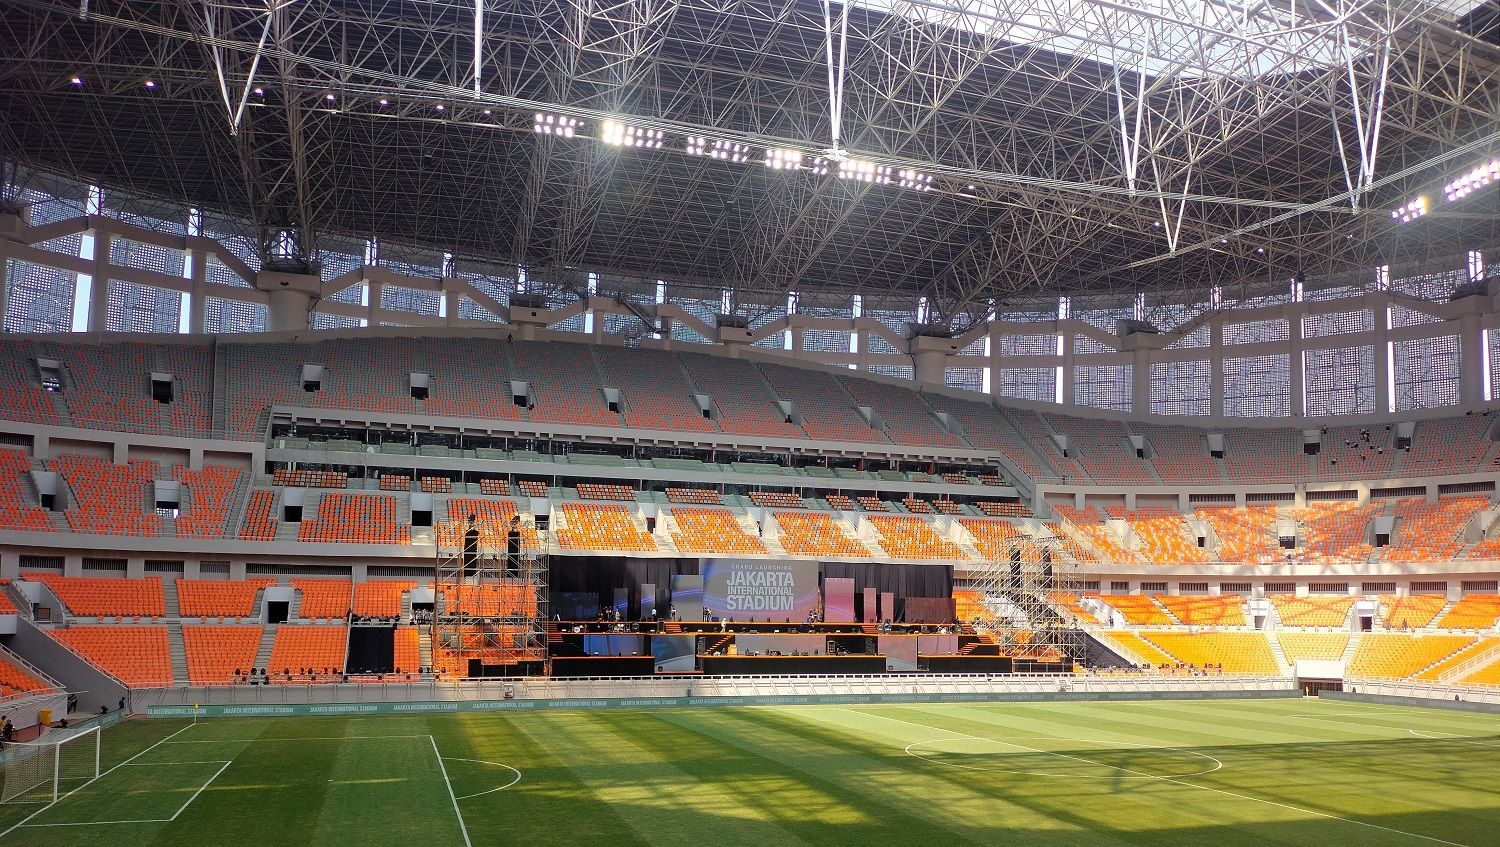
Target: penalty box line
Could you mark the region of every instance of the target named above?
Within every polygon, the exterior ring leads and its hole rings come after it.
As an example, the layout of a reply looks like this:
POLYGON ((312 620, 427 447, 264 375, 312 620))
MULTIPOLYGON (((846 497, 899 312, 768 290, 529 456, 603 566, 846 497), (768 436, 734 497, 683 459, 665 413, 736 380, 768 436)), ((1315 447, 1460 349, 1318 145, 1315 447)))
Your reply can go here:
POLYGON ((88 821, 41 823, 27 823, 21 824, 29 828, 126 824, 153 823, 166 823, 173 822, 232 764, 232 760, 222 760, 220 761, 186 762, 159 762, 121 763, 139 767, 145 767, 165 765, 200 764, 221 764, 220 768, 192 793, 184 803, 169 818, 147 819, 134 819, 103 821, 88 821))
POLYGON ((1030 747, 906 720, 852 709, 842 709, 856 714, 947 733, 955 736, 993 743, 999 743, 1026 750, 1060 756, 1147 777, 1171 784, 1278 807, 1284 809, 1352 824, 1455 847, 1469 847, 1460 843, 1343 816, 1331 813, 1258 797, 1182 781, 1176 778, 1157 775, 1105 764, 1083 758, 1030 747))

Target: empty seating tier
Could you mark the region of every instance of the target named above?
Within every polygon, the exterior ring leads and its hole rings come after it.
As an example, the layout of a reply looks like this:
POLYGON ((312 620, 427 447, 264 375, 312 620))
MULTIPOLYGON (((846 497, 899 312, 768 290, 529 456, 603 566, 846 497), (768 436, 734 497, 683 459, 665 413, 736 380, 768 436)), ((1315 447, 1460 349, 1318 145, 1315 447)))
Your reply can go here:
POLYGON ((306 542, 337 542, 371 544, 410 544, 409 526, 396 523, 397 500, 389 495, 357 494, 334 492, 323 496, 317 507, 317 519, 303 521, 299 528, 298 540, 306 542))
POLYGON ((592 352, 587 345, 557 342, 517 344, 512 347, 520 375, 528 381, 531 390, 529 414, 531 420, 570 424, 619 427, 621 423, 619 415, 609 410, 605 403, 600 374, 592 352))
POLYGON ((410 491, 412 478, 408 475, 398 474, 384 474, 379 479, 379 490, 390 492, 406 492, 410 491))
POLYGON ((815 512, 775 512, 774 518, 781 531, 780 542, 789 555, 822 555, 838 557, 866 557, 872 554, 863 544, 843 533, 830 514, 815 512))
POLYGON ((161 534, 161 518, 153 512, 146 512, 146 504, 151 495, 148 490, 157 473, 156 462, 136 460, 126 465, 114 465, 96 457, 65 455, 52 461, 52 469, 66 480, 75 506, 65 511, 68 524, 73 532, 131 536, 155 537, 161 534))
POLYGON ((501 582, 490 582, 460 585, 453 593, 442 595, 441 600, 444 611, 455 610, 461 615, 489 618, 534 614, 536 607, 536 591, 534 586, 515 580, 501 582))
POLYGON ((261 577, 242 580, 197 580, 179 579, 175 581, 180 613, 184 617, 248 617, 253 613, 255 598, 261 589, 275 583, 274 579, 261 577))
POLYGON ((1465 544, 1462 534, 1475 515, 1489 506, 1488 499, 1477 497, 1440 498, 1435 504, 1419 499, 1401 499, 1396 502, 1392 511, 1397 520, 1394 533, 1388 546, 1379 550, 1380 558, 1389 561, 1425 563, 1453 560, 1465 544))
POLYGON ((717 489, 703 488, 669 487, 665 491, 668 502, 705 505, 719 505, 723 502, 721 493, 717 489))
POLYGON ((1346 651, 1350 637, 1348 633, 1279 632, 1276 636, 1288 663, 1294 664, 1299 660, 1339 660, 1346 651))
POLYGON ((1360 506, 1348 501, 1339 502, 1311 503, 1306 507, 1287 509, 1286 514, 1301 523, 1302 538, 1299 543, 1299 555, 1307 561, 1316 564, 1348 564, 1368 561, 1374 549, 1367 538, 1367 526, 1381 508, 1374 505, 1360 506))
POLYGON ((252 492, 240 531, 240 538, 244 540, 267 541, 275 540, 281 522, 273 514, 275 506, 275 491, 261 489, 252 492))
POLYGON ((733 553, 762 554, 767 551, 759 538, 746 532, 735 514, 725 509, 679 507, 671 508, 671 514, 679 529, 671 535, 679 551, 685 553, 733 553))
POLYGON ((1182 595, 1176 596, 1157 594, 1154 598, 1183 624, 1191 626, 1246 626, 1246 621, 1243 611, 1244 599, 1238 595, 1224 594, 1216 596, 1206 595, 1182 595))
POLYGON ((802 418, 802 427, 810 438, 822 440, 890 443, 883 434, 873 429, 856 413, 854 400, 832 374, 773 364, 762 364, 758 367, 778 393, 781 399, 789 400, 802 418))
POLYGON ((1270 648, 1264 634, 1256 632, 1223 632, 1201 633, 1151 631, 1141 633, 1143 638, 1157 645, 1183 662, 1198 668, 1221 668, 1225 674, 1265 676, 1281 676, 1281 668, 1270 648))
POLYGON ((1106 639, 1114 642, 1140 660, 1152 666, 1174 666, 1182 664, 1180 660, 1164 651, 1156 645, 1144 639, 1133 631, 1111 630, 1104 634, 1106 639))
POLYGON ((603 352, 597 357, 607 385, 620 391, 623 397, 623 416, 625 426, 657 430, 697 432, 717 432, 713 420, 705 417, 692 398, 690 386, 680 365, 672 355, 623 347, 603 352))
POLYGON ((1017 502, 999 501, 979 501, 976 505, 983 514, 992 517, 1029 517, 1033 514, 1031 510, 1023 504, 1017 502))
POLYGON ((634 501, 635 497, 635 490, 628 485, 593 483, 581 483, 576 486, 579 499, 634 501))
POLYGON ((922 395, 906 388, 858 378, 840 376, 838 380, 859 405, 871 407, 884 423, 887 435, 896 443, 916 446, 966 448, 967 444, 944 428, 923 401, 922 395))
POLYGON ((1135 534, 1140 554, 1150 561, 1159 564, 1203 564, 1210 560, 1207 550, 1196 545, 1196 538, 1189 536, 1190 529, 1182 514, 1172 509, 1160 507, 1145 507, 1132 512, 1110 510, 1112 517, 1123 518, 1129 522, 1135 534))
POLYGON ((305 619, 347 619, 351 609, 352 595, 352 583, 347 579, 291 578, 291 586, 302 594, 301 604, 298 610, 298 617, 305 619))
POLYGON ((686 353, 677 356, 697 390, 713 399, 716 424, 726 433, 790 439, 806 439, 807 433, 787 420, 786 415, 777 404, 779 397, 753 363, 744 360, 686 353))
POLYGON ((1228 507, 1200 507, 1195 510, 1196 516, 1212 527, 1219 543, 1218 560, 1226 562, 1252 564, 1268 564, 1283 558, 1276 535, 1277 510, 1274 506, 1256 505, 1243 508, 1228 507))
POLYGON ((28 502, 23 477, 31 468, 30 459, 22 452, 10 449, 0 449, 0 528, 5 530, 50 532, 54 529, 45 510, 28 502))
POLYGON ((416 582, 409 580, 372 579, 354 584, 352 610, 355 616, 369 618, 396 619, 402 614, 402 595, 416 587, 416 582))
POLYGON ((447 477, 439 476, 425 476, 420 478, 419 483, 419 490, 424 493, 451 493, 452 489, 452 480, 447 477))
POLYGON ((789 492, 758 491, 749 493, 749 498, 756 506, 781 509, 794 508, 801 509, 806 507, 805 502, 798 496, 789 492))
POLYGON ((1450 629, 1493 629, 1500 620, 1500 595, 1492 594, 1466 594, 1436 623, 1438 627, 1450 629))
POLYGON ((871 496, 858 496, 856 499, 862 509, 868 512, 886 512, 890 511, 886 504, 877 497, 871 496))
POLYGON ((1156 603, 1153 598, 1147 595, 1116 595, 1104 594, 1099 596, 1100 600, 1120 613, 1128 624, 1154 626, 1171 625, 1175 623, 1163 608, 1156 603))
POLYGON ((348 477, 346 472, 323 471, 300 469, 276 469, 273 473, 273 484, 277 486, 315 488, 346 488, 348 484, 348 477))
POLYGON ((480 488, 481 494, 491 496, 510 496, 510 485, 506 480, 498 479, 484 479, 480 481, 480 488))
POLYGON ((163 626, 75 626, 51 631, 54 638, 105 672, 131 687, 152 687, 171 686, 173 679, 167 627, 163 626))
POLYGON ((834 509, 842 511, 855 511, 856 507, 855 503, 852 499, 845 495, 839 494, 826 494, 823 499, 834 509))
POLYGON ((963 551, 954 543, 937 535, 928 521, 917 517, 890 515, 874 515, 868 518, 879 534, 881 546, 891 557, 909 559, 964 559, 963 551))
POLYGON ((548 497, 548 490, 547 485, 543 482, 532 480, 521 480, 517 482, 523 494, 529 497, 542 498, 548 497))
POLYGON ((1346 625, 1355 598, 1345 595, 1317 595, 1305 597, 1273 594, 1267 597, 1278 613, 1282 625, 1302 627, 1342 627, 1346 625))
POLYGON ((1078 535, 1078 539, 1092 546, 1104 560, 1117 563, 1137 563, 1139 559, 1134 552, 1126 549, 1119 544, 1111 530, 1101 522, 1097 512, 1086 509, 1077 509, 1057 503, 1054 508, 1060 516, 1066 520, 1069 528, 1078 535))
POLYGON ((411 626, 401 626, 396 629, 394 635, 393 668, 395 673, 415 673, 421 670, 420 649, 420 635, 417 627, 411 626))
POLYGON ((254 664, 264 630, 259 626, 215 626, 187 625, 181 629, 191 685, 223 685, 236 683, 238 675, 248 674, 254 664))
POLYGON ((907 497, 901 501, 904 508, 909 512, 915 514, 934 514, 934 507, 930 503, 915 498, 907 497))
POLYGON ((1383 594, 1380 598, 1382 614, 1381 619, 1384 626, 1404 630, 1428 627, 1447 604, 1446 596, 1438 594, 1418 594, 1403 597, 1383 594))
POLYGON ((267 678, 271 683, 302 682, 315 675, 341 674, 344 668, 347 645, 347 628, 343 626, 306 626, 284 625, 277 630, 268 666, 267 678))
POLYGON ((176 521, 177 536, 189 538, 220 538, 224 536, 227 517, 241 473, 238 468, 219 465, 208 465, 197 471, 178 465, 173 467, 173 475, 187 495, 180 500, 181 509, 176 521))
POLYGON ((52 690, 56 687, 38 676, 7 654, 0 652, 0 697, 6 697, 33 692, 52 690))
POLYGON ((1367 633, 1362 636, 1348 667, 1346 676, 1350 678, 1405 678, 1418 673, 1473 643, 1474 637, 1454 635, 1413 635, 1393 633, 1367 633))
POLYGON ((48 573, 22 574, 26 580, 43 582, 62 602, 73 616, 126 618, 161 617, 166 613, 161 577, 149 577, 145 579, 69 577, 48 573))
POLYGON ((1499 660, 1500 637, 1481 637, 1469 645, 1413 676, 1415 680, 1427 682, 1446 682, 1453 681, 1453 677, 1466 677, 1473 671, 1487 663, 1499 660))
POLYGON ((635 551, 642 552, 655 551, 657 547, 653 538, 638 527, 627 508, 619 505, 574 503, 564 502, 560 507, 564 525, 556 530, 558 545, 566 549, 635 551))

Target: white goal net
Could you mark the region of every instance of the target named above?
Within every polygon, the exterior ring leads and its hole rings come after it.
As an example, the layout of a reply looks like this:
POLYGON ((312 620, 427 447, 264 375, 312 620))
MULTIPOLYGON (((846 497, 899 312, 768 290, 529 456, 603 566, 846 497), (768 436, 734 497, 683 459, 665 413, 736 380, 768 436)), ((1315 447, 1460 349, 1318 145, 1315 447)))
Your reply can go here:
POLYGON ((54 802, 63 794, 98 776, 100 771, 101 737, 100 727, 90 727, 80 730, 54 729, 32 742, 6 744, 0 752, 0 803, 54 802))

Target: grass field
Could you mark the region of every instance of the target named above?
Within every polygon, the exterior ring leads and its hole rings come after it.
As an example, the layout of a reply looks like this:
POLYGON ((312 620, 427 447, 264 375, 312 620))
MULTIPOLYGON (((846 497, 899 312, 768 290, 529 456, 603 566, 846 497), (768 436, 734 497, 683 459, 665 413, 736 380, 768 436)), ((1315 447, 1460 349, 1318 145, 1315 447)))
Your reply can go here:
POLYGON ((398 716, 130 721, 104 731, 104 773, 55 804, 0 805, 0 845, 339 845, 425 847, 480 845, 966 845, 1443 844, 1476 846, 1500 844, 1500 715, 1291 699, 1246 701, 747 708, 398 716))

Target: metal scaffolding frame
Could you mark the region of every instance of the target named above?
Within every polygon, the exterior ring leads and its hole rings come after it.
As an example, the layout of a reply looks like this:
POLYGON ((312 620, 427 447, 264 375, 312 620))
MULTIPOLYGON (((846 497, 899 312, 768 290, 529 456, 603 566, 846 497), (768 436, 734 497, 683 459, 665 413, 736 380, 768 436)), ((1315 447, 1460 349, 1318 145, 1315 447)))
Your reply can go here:
POLYGON ((349 236, 525 265, 543 288, 548 269, 578 268, 741 289, 783 303, 788 292, 924 299, 935 322, 959 322, 1033 294, 1193 291, 1373 267, 1400 258, 1495 241, 1496 217, 1487 205, 1431 212, 1418 229, 1403 229, 1388 212, 1495 152, 1494 104, 1500 80, 1497 16, 1482 9, 1457 16, 1452 3, 1340 0, 1301 4, 1162 0, 867 0, 842 6, 815 0, 545 0, 408 3, 403 0, 82 0, 9 0, 0 26, 0 155, 28 165, 254 222, 264 258, 292 266, 315 255, 320 239, 349 236), (786 171, 686 151, 692 137, 823 155, 833 175, 786 171), (836 176, 840 162, 868 162, 933 178, 928 191, 836 176), (665 134, 662 150, 609 146, 598 139, 606 118, 665 134), (583 122, 573 138, 532 131, 537 113, 571 116, 583 122))
POLYGON ((434 579, 435 596, 433 620, 430 626, 434 666, 439 672, 473 676, 513 676, 545 674, 547 667, 547 621, 549 559, 545 548, 526 543, 524 539, 513 545, 506 544, 506 526, 491 526, 484 520, 473 522, 478 538, 471 546, 465 536, 471 522, 454 521, 436 537, 463 539, 459 545, 436 544, 434 579), (534 603, 501 603, 496 610, 485 609, 479 590, 509 592, 524 598, 529 592, 534 603))
POLYGON ((1017 536, 1006 549, 999 549, 969 571, 968 588, 981 592, 989 616, 977 624, 994 634, 1004 650, 1014 653, 1018 659, 1031 658, 1037 661, 1083 662, 1085 637, 1083 631, 1067 619, 1053 600, 1054 594, 1075 591, 1079 581, 1076 561, 1062 552, 1060 539, 1017 536))

